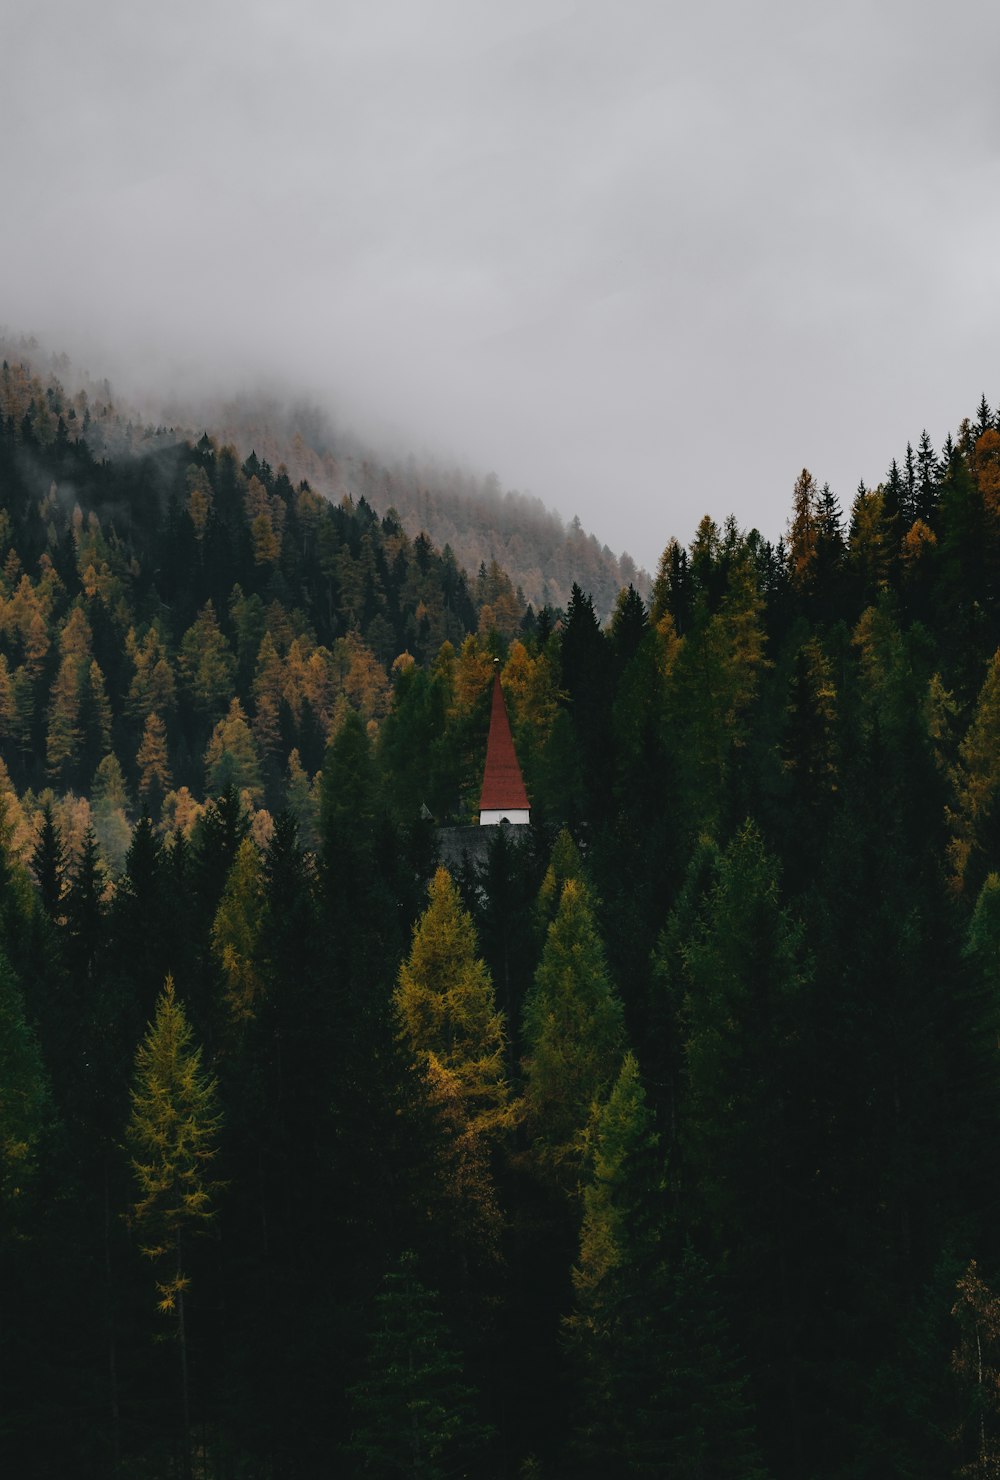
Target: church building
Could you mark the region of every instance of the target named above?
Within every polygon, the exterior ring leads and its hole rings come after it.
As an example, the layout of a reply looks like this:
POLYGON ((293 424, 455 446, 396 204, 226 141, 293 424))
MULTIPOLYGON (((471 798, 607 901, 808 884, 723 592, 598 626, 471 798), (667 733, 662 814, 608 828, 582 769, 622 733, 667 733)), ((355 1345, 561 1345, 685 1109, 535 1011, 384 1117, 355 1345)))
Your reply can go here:
POLYGON ((516 753, 501 685, 497 661, 493 683, 490 722, 482 787, 479 804, 479 825, 439 827, 437 835, 440 861, 456 878, 461 869, 470 864, 484 866, 489 856, 491 843, 496 840, 495 828, 500 824, 509 825, 519 838, 530 825, 530 809, 528 797, 516 753))
POLYGON ((530 821, 529 801, 516 754, 500 680, 499 664, 497 660, 493 686, 491 714, 483 783, 479 806, 479 826, 491 826, 505 821, 514 825, 527 825, 530 821))

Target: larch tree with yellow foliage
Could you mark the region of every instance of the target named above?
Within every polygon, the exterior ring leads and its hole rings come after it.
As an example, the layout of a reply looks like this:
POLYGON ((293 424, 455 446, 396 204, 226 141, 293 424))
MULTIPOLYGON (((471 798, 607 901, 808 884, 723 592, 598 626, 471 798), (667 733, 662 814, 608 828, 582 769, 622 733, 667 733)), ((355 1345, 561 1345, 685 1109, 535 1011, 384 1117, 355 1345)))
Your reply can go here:
POLYGON ((459 1246, 491 1259, 498 1250, 499 1214, 489 1161, 491 1148, 516 1117, 506 1076, 505 1033, 502 1015, 497 1011, 493 985, 486 964, 476 956, 475 928, 446 869, 440 867, 429 885, 429 906, 415 926, 410 954, 401 967, 394 1001, 402 1038, 422 1066, 429 1097, 444 1133, 442 1175, 446 1205, 457 1222, 459 1246))
POLYGON ((227 1006, 233 1023, 241 1024, 253 1017, 263 995, 263 983, 259 965, 260 944, 265 908, 265 879, 260 853, 252 838, 246 836, 238 847, 212 927, 212 949, 222 973, 227 1006))
POLYGON ((501 1014, 497 1011, 493 986, 485 963, 476 956, 475 927, 446 868, 439 868, 430 884, 428 907, 415 927, 410 953, 400 970, 395 1002, 402 1034, 417 1056, 432 1062, 451 1081, 469 1126, 477 1132, 491 1132, 509 1125, 512 1113, 504 1063, 505 1030, 501 1014))
POLYGON ((206 1228, 214 1216, 213 1200, 221 1185, 211 1176, 221 1125, 216 1083, 202 1068, 201 1049, 194 1043, 192 1031, 169 974, 144 1040, 137 1049, 128 1130, 128 1145, 137 1194, 131 1210, 131 1222, 141 1241, 142 1252, 158 1267, 156 1286, 160 1313, 174 1317, 180 1364, 183 1436, 183 1475, 191 1475, 190 1403, 184 1297, 191 1283, 184 1267, 188 1239, 206 1228))
POLYGON ((168 743, 166 725, 159 714, 152 712, 147 717, 141 743, 135 760, 140 773, 139 788, 140 798, 152 815, 156 815, 173 782, 169 762, 168 743))

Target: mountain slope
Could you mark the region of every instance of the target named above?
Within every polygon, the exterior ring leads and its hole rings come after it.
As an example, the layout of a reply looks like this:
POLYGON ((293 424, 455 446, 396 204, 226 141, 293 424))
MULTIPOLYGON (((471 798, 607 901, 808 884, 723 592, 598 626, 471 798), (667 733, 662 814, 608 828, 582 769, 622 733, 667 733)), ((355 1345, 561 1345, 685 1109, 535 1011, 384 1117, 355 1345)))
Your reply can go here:
POLYGON ((645 596, 651 580, 626 553, 618 557, 575 519, 568 525, 537 498, 503 489, 494 473, 485 477, 426 458, 386 456, 349 432, 338 431, 320 408, 262 395, 140 408, 116 393, 107 379, 97 380, 78 370, 65 355, 48 355, 33 341, 0 338, 0 350, 8 366, 0 392, 0 411, 21 421, 29 405, 35 406, 36 434, 45 439, 63 411, 70 434, 84 433, 94 456, 141 452, 182 440, 196 442, 205 431, 221 446, 232 444, 243 462, 252 453, 275 469, 285 468, 293 485, 305 478, 313 489, 335 502, 363 497, 380 516, 394 509, 404 530, 413 540, 423 531, 437 548, 448 548, 470 577, 495 560, 534 607, 566 608, 574 581, 591 594, 602 617, 610 614, 619 590, 632 583, 645 596))

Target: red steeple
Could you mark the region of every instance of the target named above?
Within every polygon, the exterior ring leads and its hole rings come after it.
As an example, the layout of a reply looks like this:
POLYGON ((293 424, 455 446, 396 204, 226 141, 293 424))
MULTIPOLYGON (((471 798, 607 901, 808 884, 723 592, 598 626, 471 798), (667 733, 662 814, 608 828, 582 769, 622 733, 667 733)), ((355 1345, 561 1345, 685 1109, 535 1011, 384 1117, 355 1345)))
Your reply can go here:
POLYGON ((494 678, 490 724, 483 784, 480 803, 480 812, 528 811, 529 802, 515 750, 499 676, 498 669, 494 678))

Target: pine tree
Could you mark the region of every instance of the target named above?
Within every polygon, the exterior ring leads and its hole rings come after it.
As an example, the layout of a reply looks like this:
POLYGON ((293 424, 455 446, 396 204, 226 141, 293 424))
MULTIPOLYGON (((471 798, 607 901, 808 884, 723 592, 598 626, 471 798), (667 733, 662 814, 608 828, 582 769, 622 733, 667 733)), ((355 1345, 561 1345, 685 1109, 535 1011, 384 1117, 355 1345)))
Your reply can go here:
POLYGON ((318 821, 319 805, 318 790, 302 767, 298 750, 293 747, 288 758, 286 792, 286 806, 294 818, 303 847, 310 851, 315 851, 319 836, 318 821))
POLYGON ((42 822, 37 846, 33 855, 32 864, 43 906, 50 919, 58 920, 65 885, 66 861, 65 850, 53 815, 51 803, 47 801, 43 809, 42 822))
POLYGON ((65 900, 68 939, 66 947, 67 958, 77 991, 86 991, 93 983, 98 958, 105 943, 104 873, 101 866, 95 833, 89 826, 84 835, 79 858, 71 873, 65 900))
POLYGON ((576 1307, 565 1323, 568 1341, 580 1378, 581 1450, 587 1462, 605 1473, 616 1457, 624 1458, 629 1432, 639 1404, 637 1393, 625 1394, 624 1374, 631 1365, 627 1352, 641 1337, 651 1274, 656 1267, 665 1230, 661 1171, 658 1165, 657 1143, 634 1055, 628 1052, 606 1103, 594 1102, 587 1130, 582 1224, 578 1257, 572 1273, 576 1307))
POLYGON ((894 537, 890 525, 881 488, 867 489, 862 483, 852 504, 848 546, 848 563, 859 602, 863 605, 875 602, 888 584, 895 551, 894 537))
POLYGON ((574 582, 560 645, 560 666, 563 686, 568 695, 571 716, 583 763, 588 805, 592 814, 602 816, 610 801, 611 759, 611 713, 612 681, 609 645, 602 632, 591 598, 574 582))
POLYGON ((258 1007, 264 991, 260 962, 265 882, 263 866, 256 844, 248 837, 241 842, 228 877, 213 924, 211 936, 212 951, 221 969, 227 1006, 232 1020, 238 1024, 253 1016, 258 1007))
POLYGON ((916 516, 922 519, 932 526, 936 507, 938 484, 938 470, 935 452, 925 428, 919 440, 917 457, 918 477, 916 516))
POLYGON ((230 645, 220 629, 213 604, 209 600, 199 613, 196 621, 183 636, 179 664, 183 685, 192 702, 196 712, 203 722, 214 723, 224 711, 232 695, 236 666, 230 645))
POLYGON ((689 1246, 671 1257, 670 1227, 658 1141, 634 1056, 628 1053, 607 1103, 594 1106, 588 1137, 589 1178, 585 1186, 579 1256, 573 1271, 575 1310, 564 1324, 580 1378, 577 1450, 584 1470, 600 1477, 615 1472, 637 1476, 729 1477, 733 1480, 760 1480, 763 1475, 743 1378, 705 1266, 689 1246))
POLYGON ((27 1020, 21 988, 4 952, 0 948, 0 1250, 34 1171, 36 1151, 51 1112, 49 1089, 36 1036, 27 1020))
POLYGON ((417 1278, 415 1256, 405 1253, 394 1270, 385 1276, 375 1302, 376 1314, 363 1375, 350 1391, 354 1422, 350 1451, 361 1459, 364 1473, 380 1480, 445 1480, 462 1472, 481 1455, 491 1433, 475 1419, 474 1392, 462 1379, 462 1361, 451 1342, 434 1295, 417 1278))
POLYGON ((790 876, 801 886, 816 866, 817 845, 830 819, 839 784, 838 699, 831 664, 818 640, 813 637, 796 651, 788 687, 781 747, 782 775, 788 790, 788 802, 781 818, 785 835, 784 854, 790 876))
POLYGON ((813 582, 817 548, 819 518, 818 513, 818 497, 815 480, 807 469, 803 469, 796 482, 793 497, 793 515, 789 530, 788 550, 793 584, 800 593, 808 592, 813 582))
POLYGON ((211 1176, 221 1125, 215 1082, 204 1071, 184 1010, 176 997, 172 978, 168 976, 145 1038, 136 1052, 128 1141, 137 1194, 130 1213, 145 1255, 157 1265, 158 1310, 175 1319, 181 1375, 184 1475, 191 1474, 191 1431, 185 1296, 191 1284, 185 1267, 188 1240, 207 1226, 214 1216, 213 1200, 221 1185, 211 1176))
POLYGON ((439 868, 430 884, 428 907, 414 928, 410 953, 400 968, 394 1004, 403 1043, 423 1069, 428 1102, 435 1112, 441 1134, 439 1177, 443 1194, 437 1217, 444 1237, 446 1225, 460 1260, 465 1304, 470 1297, 471 1268, 495 1263, 499 1253, 500 1217, 490 1157, 504 1131, 513 1124, 517 1109, 511 1102, 506 1073, 506 1039, 502 1016, 497 1011, 492 981, 482 960, 477 958, 474 926, 446 869, 439 868))
POLYGON ((540 963, 524 1007, 525 1075, 525 1109, 534 1155, 542 1173, 569 1194, 577 1195, 584 1152, 584 1138, 593 1103, 607 1095, 620 1064, 624 1043, 623 1010, 608 975, 604 955, 585 888, 570 878, 563 886, 558 912, 549 928, 540 963))
POLYGON ((129 799, 124 776, 119 761, 112 752, 102 759, 95 772, 91 788, 92 817, 94 829, 104 863, 114 876, 123 868, 130 843, 131 833, 126 813, 129 807, 129 799))
POLYGON ((954 801, 948 813, 952 834, 949 850, 956 888, 978 888, 984 876, 1000 859, 1000 653, 998 649, 989 665, 968 730, 959 748, 959 758, 953 779, 954 801))
POLYGON ((452 1082, 471 1130, 478 1133, 494 1132, 510 1123, 509 1093, 505 1071, 505 1037, 502 1016, 497 1012, 492 982, 483 961, 477 957, 474 926, 446 869, 439 867, 430 885, 427 909, 415 927, 410 953, 400 969, 395 1004, 404 1036, 413 1052, 435 1062, 452 1082))
POLYGON ((493 827, 487 857, 476 872, 476 881, 468 901, 474 914, 483 955, 494 982, 506 1033, 508 1078, 514 1078, 521 1056, 520 1029, 523 1001, 537 963, 539 942, 530 924, 538 883, 538 871, 542 860, 531 840, 515 840, 509 828, 493 827))
POLYGON ((633 1474, 653 1480, 665 1475, 681 1480, 767 1480, 767 1468, 762 1461, 747 1380, 718 1291, 706 1261, 687 1243, 674 1269, 662 1269, 652 1278, 643 1339, 633 1344, 624 1373, 626 1400, 635 1410, 627 1450, 633 1474))
POLYGON ((206 782, 210 794, 217 796, 231 786, 241 792, 247 792, 259 803, 262 793, 262 787, 259 758, 253 736, 238 698, 232 698, 226 717, 216 724, 205 754, 206 782))
POLYGON ((673 663, 667 690, 665 747, 676 780, 675 801, 678 822, 686 835, 694 839, 702 831, 713 832, 724 823, 726 804, 740 756, 746 745, 752 705, 758 693, 761 677, 769 666, 765 656, 767 638, 762 619, 764 605, 755 568, 746 553, 731 557, 718 609, 710 612, 707 590, 698 600, 693 627, 673 663))
POLYGON ((542 941, 558 913, 565 884, 569 879, 584 884, 583 862, 578 848, 568 828, 563 827, 557 835, 553 845, 548 865, 540 887, 535 909, 535 919, 536 927, 542 941))
POLYGON ((95 658, 84 667, 80 688, 79 724, 81 735, 81 743, 76 775, 85 782, 93 773, 101 759, 107 752, 111 741, 112 713, 105 676, 95 658))
POLYGON ((614 669, 619 678, 634 657, 648 629, 648 620, 645 606, 639 594, 631 584, 620 592, 612 618, 609 634, 614 669))
MULTIPOLYGON (((716 1261, 725 1261, 743 1307, 738 1337, 751 1350, 756 1366, 781 1373, 786 1394, 798 1380, 799 1313, 787 1296, 791 1266, 808 1252, 796 1237, 796 1219, 802 1211, 791 1188, 799 1186, 809 1121, 799 1103, 799 1076, 807 1063, 803 997, 807 976, 801 927, 782 904, 777 867, 765 849, 757 827, 748 822, 719 857, 714 882, 705 897, 701 917, 682 951, 686 990, 681 1017, 684 1034, 684 1074, 681 1111, 681 1156, 689 1206, 689 1227, 697 1230, 700 1249, 716 1261), (784 1291, 781 1302, 765 1316, 757 1302, 770 1287, 784 1291)), ((795 1457, 801 1443, 800 1412, 792 1401, 787 1406, 789 1454, 795 1457)))
POLYGON ((136 758, 136 764, 140 772, 139 793, 141 802, 151 815, 158 815, 164 798, 170 789, 172 781, 169 759, 166 725, 158 713, 150 712, 146 718, 143 736, 136 758))

